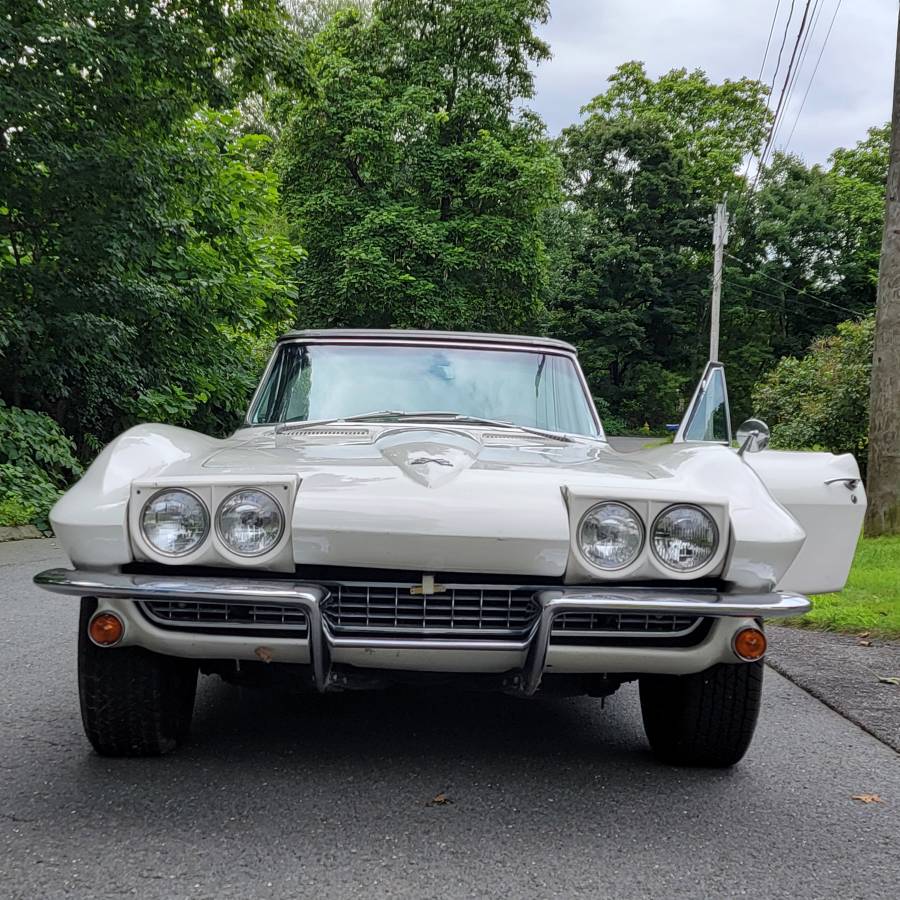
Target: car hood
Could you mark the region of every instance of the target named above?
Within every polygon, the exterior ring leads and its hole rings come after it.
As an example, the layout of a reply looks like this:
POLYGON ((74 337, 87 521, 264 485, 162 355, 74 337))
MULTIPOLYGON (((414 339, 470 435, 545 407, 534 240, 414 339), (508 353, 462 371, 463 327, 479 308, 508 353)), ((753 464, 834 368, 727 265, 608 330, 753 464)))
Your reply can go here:
MULTIPOLYGON (((277 482, 293 500, 289 511, 291 543, 288 554, 271 567, 284 571, 306 565, 428 572, 485 573, 577 581, 592 580, 572 547, 582 513, 594 502, 616 500, 632 504, 645 518, 670 503, 704 504, 718 508, 733 545, 729 575, 746 585, 772 583, 796 556, 804 535, 790 515, 774 501, 751 468, 726 446, 672 444, 625 454, 615 451, 605 441, 576 438, 571 441, 503 429, 450 426, 343 424, 275 433, 273 428, 244 428, 224 441, 165 425, 140 425, 122 435, 104 450, 80 482, 56 505, 51 520, 74 561, 105 566, 121 565, 135 557, 127 521, 130 493, 136 483, 149 488, 177 485, 195 488, 277 482)), ((627 579, 658 578, 662 573, 649 567, 628 574, 627 579)), ((245 564, 266 567, 266 559, 245 564)))
POLYGON ((231 475, 250 471, 291 472, 310 477, 325 471, 339 472, 346 477, 403 477, 423 487, 434 489, 450 484, 470 469, 495 472, 500 478, 505 473, 556 473, 564 477, 601 474, 612 480, 665 478, 668 473, 656 463, 615 452, 607 442, 577 438, 567 441, 518 432, 493 432, 461 427, 394 427, 323 430, 257 434, 240 432, 202 460, 202 468, 231 475))

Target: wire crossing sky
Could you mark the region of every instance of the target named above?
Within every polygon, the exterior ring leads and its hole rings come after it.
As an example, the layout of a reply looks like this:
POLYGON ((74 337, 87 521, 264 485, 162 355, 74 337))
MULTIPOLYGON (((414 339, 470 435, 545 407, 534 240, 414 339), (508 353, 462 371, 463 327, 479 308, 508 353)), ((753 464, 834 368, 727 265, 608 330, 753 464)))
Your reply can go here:
MULTIPOLYGON (((787 41, 771 104, 774 109, 783 85, 785 70, 807 0, 796 0, 790 22, 790 0, 606 0, 551 0, 551 21, 539 31, 552 47, 553 59, 537 68, 536 95, 531 105, 542 115, 552 134, 578 120, 580 107, 606 87, 606 80, 618 64, 635 58, 645 62, 650 75, 655 77, 672 68, 703 68, 713 81, 757 76, 766 52, 763 79, 771 85, 779 46, 787 29, 787 41)), ((809 162, 824 162, 835 147, 848 146, 865 137, 866 129, 889 120, 898 0, 852 0, 837 7, 839 0, 820 0, 811 6, 794 69, 772 150, 787 148, 809 162)))

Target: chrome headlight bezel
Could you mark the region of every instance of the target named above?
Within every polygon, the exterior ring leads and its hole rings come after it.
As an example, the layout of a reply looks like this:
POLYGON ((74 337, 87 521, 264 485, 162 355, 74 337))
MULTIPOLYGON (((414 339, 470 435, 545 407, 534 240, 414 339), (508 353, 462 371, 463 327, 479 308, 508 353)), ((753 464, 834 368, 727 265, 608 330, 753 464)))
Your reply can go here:
POLYGON ((578 523, 575 542, 579 554, 586 564, 599 572, 608 573, 620 572, 633 566, 641 559, 647 540, 647 530, 644 521, 638 512, 628 503, 618 500, 602 500, 591 505, 582 515, 578 523), (622 563, 612 566, 603 565, 595 560, 586 552, 583 534, 587 520, 599 510, 605 507, 617 507, 626 511, 633 519, 636 524, 639 535, 639 540, 636 548, 628 560, 622 563))
POLYGON ((719 527, 714 516, 710 511, 699 505, 688 503, 675 503, 667 506, 656 515, 650 527, 648 541, 653 558, 657 563, 668 571, 685 576, 691 576, 707 567, 718 557, 721 544, 721 536, 719 527), (676 510, 690 510, 700 513, 706 520, 711 529, 713 538, 710 552, 704 560, 697 565, 689 567, 681 567, 673 565, 663 557, 657 549, 656 542, 656 533, 662 518, 676 510))
POLYGON ((155 553, 163 557, 174 559, 182 558, 198 551, 206 542, 209 537, 211 528, 211 517, 209 507, 196 492, 184 487, 175 486, 161 488, 153 493, 143 504, 138 515, 138 523, 142 540, 155 553), (189 496, 198 503, 203 517, 203 530, 201 536, 186 549, 177 552, 173 552, 162 549, 152 540, 147 532, 145 522, 145 515, 149 506, 160 497, 166 494, 183 494, 189 496))
POLYGON ((215 523, 216 537, 228 553, 240 558, 249 559, 260 557, 271 553, 279 547, 286 531, 286 515, 283 507, 271 492, 260 487, 244 486, 231 491, 222 498, 217 507, 215 517, 215 523), (226 504, 236 496, 249 493, 261 494, 270 500, 279 517, 279 526, 277 535, 270 545, 253 552, 244 552, 237 549, 230 543, 222 526, 222 514, 226 504))

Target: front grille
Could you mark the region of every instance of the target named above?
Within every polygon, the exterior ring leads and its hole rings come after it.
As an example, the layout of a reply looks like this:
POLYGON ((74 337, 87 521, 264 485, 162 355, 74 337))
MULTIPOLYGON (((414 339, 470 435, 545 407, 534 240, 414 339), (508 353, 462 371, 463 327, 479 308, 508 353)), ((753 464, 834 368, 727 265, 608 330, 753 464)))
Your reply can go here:
POLYGON ((205 632, 225 632, 242 635, 271 634, 275 632, 297 638, 306 638, 308 631, 307 616, 303 610, 293 606, 261 605, 245 602, 192 601, 174 600, 153 600, 140 603, 141 610, 149 620, 162 628, 205 632))
POLYGON ((562 612, 553 622, 553 635, 593 637, 597 636, 642 637, 678 637, 688 634, 698 627, 701 621, 701 617, 682 614, 662 614, 631 612, 562 612))
POLYGON ((411 593, 412 585, 332 585, 332 593, 323 606, 323 616, 334 634, 394 635, 448 637, 475 637, 520 639, 526 636, 535 625, 539 608, 532 598, 533 591, 501 588, 480 588, 458 585, 436 594, 416 595, 411 593))

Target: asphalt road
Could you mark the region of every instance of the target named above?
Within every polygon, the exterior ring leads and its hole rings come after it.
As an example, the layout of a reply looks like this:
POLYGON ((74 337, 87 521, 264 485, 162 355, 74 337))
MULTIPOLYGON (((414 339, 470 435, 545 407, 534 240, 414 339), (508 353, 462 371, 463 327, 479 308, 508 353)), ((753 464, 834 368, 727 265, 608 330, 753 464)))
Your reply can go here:
POLYGON ((635 690, 628 686, 602 706, 592 699, 523 701, 496 695, 357 694, 293 701, 202 680, 192 741, 179 754, 158 760, 105 760, 93 755, 81 733, 75 683, 75 603, 36 591, 29 582, 34 570, 64 562, 52 541, 0 545, 0 850, 0 896, 13 898, 102 897, 181 898, 354 897, 557 897, 672 898, 689 897, 894 898, 900 894, 900 756, 772 671, 767 671, 766 702, 755 742, 743 763, 729 772, 680 770, 655 763, 644 745, 635 690), (883 802, 865 804, 851 797, 877 793, 883 802), (428 805, 441 792, 451 802, 428 805))

